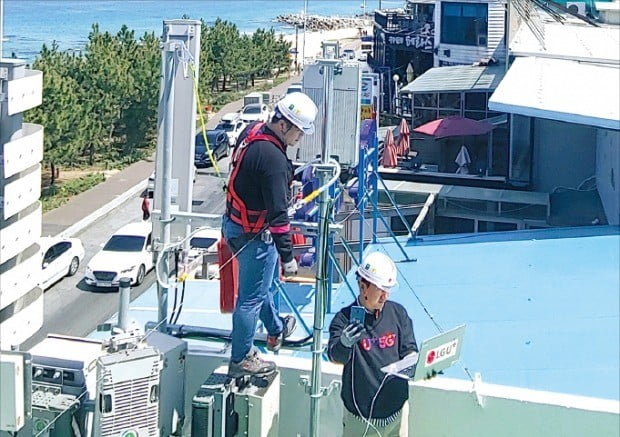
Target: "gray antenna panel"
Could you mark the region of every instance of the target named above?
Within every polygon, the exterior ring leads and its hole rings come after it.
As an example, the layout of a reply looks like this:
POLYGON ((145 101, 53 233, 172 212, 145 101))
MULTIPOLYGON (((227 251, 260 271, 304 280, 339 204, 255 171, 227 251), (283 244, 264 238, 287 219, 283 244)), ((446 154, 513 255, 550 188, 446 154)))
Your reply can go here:
MULTIPOLYGON (((342 72, 333 76, 333 105, 332 118, 327 124, 327 128, 331 129, 331 137, 333 141, 329 148, 329 155, 337 157, 340 163, 346 166, 353 166, 357 165, 359 150, 361 71, 359 62, 342 62, 342 72)), ((324 80, 321 65, 316 64, 306 64, 303 79, 303 91, 315 102, 319 109, 318 115, 315 124, 316 130, 313 135, 306 136, 301 140, 298 155, 299 160, 305 162, 310 161, 321 154, 323 138, 323 129, 326 124, 323 116, 324 112, 324 80)))

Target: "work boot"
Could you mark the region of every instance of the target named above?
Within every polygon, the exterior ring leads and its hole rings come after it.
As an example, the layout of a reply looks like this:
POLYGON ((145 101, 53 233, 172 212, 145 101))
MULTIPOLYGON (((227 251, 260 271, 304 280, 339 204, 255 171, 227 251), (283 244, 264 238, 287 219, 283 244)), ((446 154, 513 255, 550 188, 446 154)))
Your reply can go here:
POLYGON ((296 321, 295 317, 291 315, 288 315, 281 319, 283 324, 283 330, 280 334, 272 336, 268 335, 267 338, 267 349, 270 351, 275 352, 279 351, 283 343, 283 339, 289 337, 294 331, 296 327, 296 321))
POLYGON ((228 376, 232 378, 237 378, 248 375, 262 376, 270 374, 276 370, 276 366, 274 362, 263 360, 254 349, 240 362, 236 363, 231 361, 228 368, 228 376))

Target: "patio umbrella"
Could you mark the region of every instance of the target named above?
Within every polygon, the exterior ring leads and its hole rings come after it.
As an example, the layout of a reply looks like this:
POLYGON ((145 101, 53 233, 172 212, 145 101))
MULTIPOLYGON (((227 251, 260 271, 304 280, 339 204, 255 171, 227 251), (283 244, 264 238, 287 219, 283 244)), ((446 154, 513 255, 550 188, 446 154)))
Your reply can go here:
POLYGON ((402 118, 399 127, 399 135, 398 142, 396 148, 397 154, 404 157, 408 156, 410 149, 409 140, 410 130, 405 118, 402 118))
POLYGON ((446 118, 434 120, 418 127, 412 131, 431 136, 437 139, 449 137, 476 135, 484 135, 491 131, 495 126, 485 121, 479 121, 458 116, 452 116, 446 118))
POLYGON ((388 129, 385 136, 384 141, 384 146, 383 153, 381 161, 381 165, 385 167, 396 167, 398 162, 397 159, 397 153, 393 134, 392 129, 388 129))
POLYGON ((469 174, 469 169, 468 167, 471 162, 471 159, 467 147, 464 145, 462 145, 456 158, 455 162, 458 166, 456 173, 459 174, 469 174))

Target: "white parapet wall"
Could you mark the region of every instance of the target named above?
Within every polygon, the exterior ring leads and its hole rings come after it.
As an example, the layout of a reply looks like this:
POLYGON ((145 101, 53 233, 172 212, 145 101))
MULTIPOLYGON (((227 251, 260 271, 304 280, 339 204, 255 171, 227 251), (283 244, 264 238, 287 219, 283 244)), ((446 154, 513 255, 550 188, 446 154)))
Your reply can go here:
MULTIPOLYGON (((620 405, 618 401, 584 397, 505 386, 438 377, 429 381, 423 381, 410 384, 410 402, 409 435, 429 437, 540 436, 576 437, 591 436, 617 436, 620 432, 620 405)), ((310 398, 301 382, 301 376, 310 374, 311 360, 307 359, 270 354, 268 358, 275 360, 280 370, 281 384, 279 421, 279 436, 307 436, 309 428, 310 398)), ((186 368, 186 425, 191 424, 191 401, 193 396, 212 371, 229 361, 224 349, 219 354, 213 348, 190 347, 186 368)), ((319 435, 340 436, 342 429, 342 403, 338 387, 321 400, 319 435)), ((339 381, 343 366, 323 362, 322 386, 327 386, 332 381, 339 381)), ((183 435, 189 435, 189 425, 183 435)))
POLYGON ((561 437, 604 436, 617 436, 620 432, 620 403, 616 401, 483 383, 474 384, 470 382, 440 377, 430 381, 416 383, 410 390, 411 407, 410 414, 410 431, 412 435, 429 436, 457 436, 461 437, 500 436, 504 437, 519 436, 556 436, 561 437))

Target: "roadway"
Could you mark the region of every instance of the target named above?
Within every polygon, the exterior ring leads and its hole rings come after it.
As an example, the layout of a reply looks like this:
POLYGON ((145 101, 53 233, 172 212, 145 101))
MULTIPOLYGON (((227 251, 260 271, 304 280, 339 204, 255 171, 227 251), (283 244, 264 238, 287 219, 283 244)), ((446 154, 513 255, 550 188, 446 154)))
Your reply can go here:
MULTIPOLYGON (((20 346, 22 350, 28 350, 51 333, 81 337, 87 336, 100 324, 111 318, 118 310, 118 289, 100 289, 87 285, 83 280, 87 264, 115 231, 126 224, 141 220, 141 196, 134 196, 112 211, 98 220, 74 236, 81 239, 85 249, 85 257, 74 277, 65 277, 47 290, 44 296, 44 326, 32 337, 20 346)), ((225 197, 221 187, 221 179, 215 176, 212 168, 198 169, 193 196, 194 212, 222 214, 225 207, 225 197)), ((140 286, 131 289, 131 301, 152 287, 155 281, 154 272, 150 271, 140 286)), ((217 163, 221 170, 227 170, 229 159, 224 157, 217 163)))

